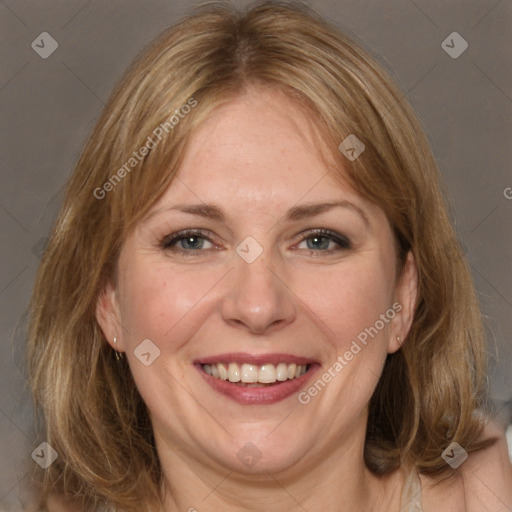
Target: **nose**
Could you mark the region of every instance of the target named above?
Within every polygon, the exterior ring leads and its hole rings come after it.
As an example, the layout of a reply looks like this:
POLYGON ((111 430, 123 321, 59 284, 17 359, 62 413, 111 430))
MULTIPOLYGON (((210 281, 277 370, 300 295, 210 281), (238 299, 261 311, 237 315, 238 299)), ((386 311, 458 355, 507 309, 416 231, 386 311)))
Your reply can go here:
POLYGON ((297 312, 295 297, 287 285, 285 276, 281 273, 270 268, 263 255, 255 261, 249 264, 241 258, 239 258, 234 269, 231 274, 227 292, 222 303, 222 316, 226 322, 236 327, 241 327, 254 334, 266 334, 281 328, 293 322, 297 312))

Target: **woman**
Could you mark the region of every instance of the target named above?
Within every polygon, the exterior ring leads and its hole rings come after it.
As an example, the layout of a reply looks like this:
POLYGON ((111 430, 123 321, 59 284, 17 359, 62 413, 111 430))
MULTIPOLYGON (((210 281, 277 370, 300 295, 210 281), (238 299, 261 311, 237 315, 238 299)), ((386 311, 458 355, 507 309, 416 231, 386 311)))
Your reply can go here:
POLYGON ((48 510, 277 511, 506 510, 512 506, 512 472, 503 435, 485 418, 485 346, 476 299, 466 262, 453 248, 456 238, 447 216, 435 163, 418 121, 388 76, 357 46, 307 9, 281 3, 262 3, 241 14, 223 4, 206 5, 161 36, 131 67, 108 103, 78 163, 38 275, 33 298, 29 351, 33 392, 46 424, 45 439, 58 456, 42 474, 42 493, 48 510))

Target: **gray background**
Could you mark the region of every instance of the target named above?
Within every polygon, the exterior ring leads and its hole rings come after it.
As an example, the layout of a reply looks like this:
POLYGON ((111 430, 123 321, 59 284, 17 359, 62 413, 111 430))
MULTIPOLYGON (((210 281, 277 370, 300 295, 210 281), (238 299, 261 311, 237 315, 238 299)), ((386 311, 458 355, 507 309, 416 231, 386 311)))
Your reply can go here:
MULTIPOLYGON (((69 0, 64 1, 6 0, 0 2, 1 39, 0 107, 2 112, 0 218, 2 249, 0 257, 0 510, 21 510, 20 502, 29 501, 25 464, 42 439, 33 434, 31 402, 24 388, 23 351, 24 313, 45 238, 58 209, 62 188, 116 80, 136 54, 160 32, 190 10, 192 3, 168 0, 133 1, 69 0), (60 46, 49 58, 43 60, 30 45, 43 32, 49 32, 60 46)), ((511 228, 512 200, 505 197, 507 187, 512 187, 511 163, 512 99, 511 35, 512 0, 394 0, 390 1, 314 0, 308 3, 371 51, 396 79, 423 122, 453 200, 453 218, 470 263, 481 302, 487 318, 492 364, 489 376, 492 396, 502 417, 510 421, 507 403, 512 397, 511 361, 512 309, 512 232, 511 228), (440 45, 455 30, 470 44, 458 59, 451 58, 440 45)))

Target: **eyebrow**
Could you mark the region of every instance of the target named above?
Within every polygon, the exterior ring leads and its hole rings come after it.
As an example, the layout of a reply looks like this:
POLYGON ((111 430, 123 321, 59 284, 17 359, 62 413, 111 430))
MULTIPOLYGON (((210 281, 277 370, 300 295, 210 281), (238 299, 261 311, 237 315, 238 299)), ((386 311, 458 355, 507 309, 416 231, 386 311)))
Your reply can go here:
MULTIPOLYGON (((358 214, 363 220, 368 227, 370 223, 364 210, 354 203, 346 200, 340 200, 340 201, 320 203, 312 203, 295 206, 289 209, 284 216, 284 220, 289 222, 302 220, 302 219, 316 216, 335 208, 343 208, 348 209, 358 214)), ((165 207, 150 214, 148 219, 165 211, 177 210, 181 212, 206 218, 223 223, 225 222, 225 216, 221 208, 213 204, 201 203, 203 204, 180 204, 169 207, 165 207)))
POLYGON ((369 225, 369 220, 364 210, 354 203, 346 200, 341 200, 341 201, 322 203, 314 203, 296 206, 289 209, 285 216, 285 221, 295 221, 304 219, 304 218, 316 216, 335 208, 343 208, 351 210, 358 214, 364 220, 365 224, 369 225))

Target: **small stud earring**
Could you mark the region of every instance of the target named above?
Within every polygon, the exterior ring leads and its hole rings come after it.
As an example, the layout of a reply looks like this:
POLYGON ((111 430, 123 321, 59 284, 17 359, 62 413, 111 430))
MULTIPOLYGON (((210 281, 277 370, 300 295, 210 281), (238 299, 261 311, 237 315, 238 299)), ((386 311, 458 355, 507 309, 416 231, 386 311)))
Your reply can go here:
MULTIPOLYGON (((119 352, 118 352, 116 348, 114 348, 115 354, 118 361, 125 355, 119 352)), ((116 347, 117 341, 117 337, 114 337, 113 342, 115 347, 116 347)))
POLYGON ((397 340, 400 346, 402 345, 402 342, 400 336, 397 336, 397 340))

